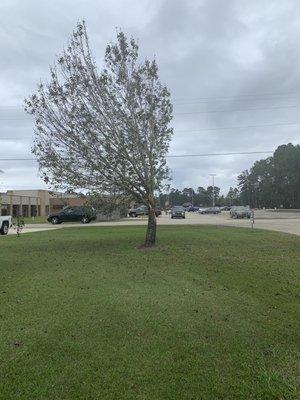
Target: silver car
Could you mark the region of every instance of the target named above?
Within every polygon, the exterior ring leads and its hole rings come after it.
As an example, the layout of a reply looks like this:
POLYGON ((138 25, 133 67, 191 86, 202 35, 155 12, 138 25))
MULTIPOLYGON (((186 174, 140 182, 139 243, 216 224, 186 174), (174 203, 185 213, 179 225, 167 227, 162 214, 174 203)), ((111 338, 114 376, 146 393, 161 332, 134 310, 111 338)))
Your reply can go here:
POLYGON ((200 212, 202 214, 219 214, 221 212, 219 207, 209 207, 205 209, 200 212))
POLYGON ((243 218, 248 218, 248 220, 251 216, 251 211, 249 207, 241 206, 235 206, 231 208, 230 213, 230 218, 236 218, 234 219, 243 218))

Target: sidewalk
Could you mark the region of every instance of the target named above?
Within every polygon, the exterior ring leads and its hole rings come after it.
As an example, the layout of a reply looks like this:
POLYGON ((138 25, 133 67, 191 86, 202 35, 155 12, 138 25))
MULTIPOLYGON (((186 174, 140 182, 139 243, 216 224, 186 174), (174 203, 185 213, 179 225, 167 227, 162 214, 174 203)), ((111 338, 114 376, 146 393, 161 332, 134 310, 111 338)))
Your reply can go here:
MULTIPOLYGON (((186 219, 171 219, 169 215, 161 215, 157 220, 158 225, 217 225, 235 227, 240 227, 251 228, 251 222, 247 219, 230 219, 228 213, 222 213, 218 215, 202 215, 195 213, 186 213, 186 219)), ((49 230, 77 227, 83 228, 88 227, 95 226, 99 227, 104 226, 132 226, 147 225, 147 220, 146 216, 141 218, 126 218, 119 221, 97 222, 84 225, 80 223, 64 223, 60 225, 42 224, 30 224, 26 225, 22 233, 28 233, 39 232, 49 230)), ((254 229, 264 229, 299 235, 300 235, 300 219, 292 218, 282 219, 284 218, 275 218, 259 219, 259 218, 255 220, 254 229)), ((11 228, 9 234, 16 234, 15 230, 11 228)))

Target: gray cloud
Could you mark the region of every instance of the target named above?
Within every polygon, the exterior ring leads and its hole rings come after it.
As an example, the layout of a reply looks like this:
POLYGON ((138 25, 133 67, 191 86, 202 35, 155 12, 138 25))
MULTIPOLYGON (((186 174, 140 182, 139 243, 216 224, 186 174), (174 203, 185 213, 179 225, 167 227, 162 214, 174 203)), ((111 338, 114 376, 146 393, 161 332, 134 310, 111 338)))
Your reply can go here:
MULTIPOLYGON (((276 1, 216 0, 195 1, 171 0, 150 1, 145 0, 73 1, 1 0, 0 13, 4 16, 0 29, 0 137, 25 138, 8 141, 0 140, 0 156, 30 157, 30 138, 32 134, 32 123, 20 108, 25 97, 32 92, 40 79, 47 80, 49 66, 65 44, 77 21, 82 18, 86 19, 94 53, 100 66, 106 43, 115 39, 115 28, 120 27, 130 34, 139 39, 142 57, 156 57, 159 64, 161 78, 170 88, 174 102, 174 122, 175 133, 170 150, 170 154, 186 154, 273 150, 280 144, 290 142, 299 143, 300 79, 299 65, 300 57, 300 46, 297 41, 300 31, 300 4, 295 0, 276 1), (222 129, 226 127, 247 127, 236 129, 222 129), (299 125, 279 125, 284 123, 294 123, 299 125), (252 127, 270 124, 274 126, 252 127)), ((264 157, 259 155, 243 156, 230 156, 169 159, 175 186, 206 186, 209 182, 209 173, 216 172, 216 183, 225 191, 236 182, 236 175, 252 165, 255 160, 264 157)), ((37 168, 35 162, 21 162, 7 163, 0 161, 0 168, 6 171, 1 177, 0 186, 20 188, 43 187, 43 183, 37 178, 37 168)))

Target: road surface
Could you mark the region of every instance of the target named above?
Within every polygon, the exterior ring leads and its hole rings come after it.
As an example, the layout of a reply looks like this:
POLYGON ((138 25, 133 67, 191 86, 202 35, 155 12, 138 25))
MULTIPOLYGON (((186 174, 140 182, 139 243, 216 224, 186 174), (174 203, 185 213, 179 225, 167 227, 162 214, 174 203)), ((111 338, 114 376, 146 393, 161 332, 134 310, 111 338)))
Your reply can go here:
MULTIPOLYGON (((264 229, 299 235, 300 235, 300 212, 293 212, 285 213, 270 211, 257 211, 255 214, 255 220, 254 229, 264 229)), ((159 225, 216 225, 251 228, 251 222, 247 219, 230 219, 228 212, 223 212, 218 215, 201 215, 197 213, 186 213, 186 219, 171 219, 170 215, 166 215, 164 214, 157 219, 159 225)), ((59 229, 70 227, 107 226, 112 226, 147 225, 147 217, 140 217, 138 218, 126 218, 119 221, 97 222, 85 225, 78 223, 64 223, 60 225, 42 224, 27 224, 22 233, 36 232, 48 230, 59 229)), ((9 234, 16 234, 15 230, 11 229, 9 234)))

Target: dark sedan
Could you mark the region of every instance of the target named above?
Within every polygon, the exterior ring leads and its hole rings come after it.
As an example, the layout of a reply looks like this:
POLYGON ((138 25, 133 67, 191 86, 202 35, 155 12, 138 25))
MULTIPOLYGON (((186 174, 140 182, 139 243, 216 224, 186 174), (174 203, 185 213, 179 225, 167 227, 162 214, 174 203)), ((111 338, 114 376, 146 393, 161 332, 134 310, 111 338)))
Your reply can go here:
POLYGON ((49 223, 56 224, 60 224, 63 222, 79 222, 79 221, 85 224, 91 222, 91 221, 96 219, 96 214, 95 210, 89 207, 85 207, 84 206, 80 207, 66 207, 62 210, 58 212, 50 214, 47 219, 49 223))
POLYGON ((171 210, 171 216, 172 220, 174 218, 185 218, 185 211, 184 207, 180 206, 174 206, 171 210))
MULTIPOLYGON (((136 217, 146 215, 148 215, 148 208, 144 205, 134 208, 131 208, 128 213, 129 216, 132 217, 136 217)), ((156 217, 160 216, 162 214, 160 208, 155 208, 155 213, 156 217)))

